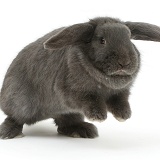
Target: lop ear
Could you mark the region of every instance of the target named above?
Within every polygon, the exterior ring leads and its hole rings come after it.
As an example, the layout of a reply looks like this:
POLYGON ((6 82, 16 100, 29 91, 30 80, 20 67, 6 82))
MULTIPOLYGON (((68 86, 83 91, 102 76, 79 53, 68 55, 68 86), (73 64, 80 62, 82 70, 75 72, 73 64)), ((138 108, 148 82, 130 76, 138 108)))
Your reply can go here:
POLYGON ((94 28, 91 24, 87 23, 82 23, 80 24, 76 24, 72 26, 66 28, 61 31, 57 34, 48 39, 44 44, 44 48, 47 49, 57 49, 61 48, 65 46, 81 43, 88 42, 90 41, 93 35, 94 29, 94 28))
POLYGON ((136 40, 140 40, 155 41, 160 42, 160 27, 158 27, 158 26, 146 23, 138 22, 125 22, 125 25, 130 29, 131 33, 131 38, 136 40))

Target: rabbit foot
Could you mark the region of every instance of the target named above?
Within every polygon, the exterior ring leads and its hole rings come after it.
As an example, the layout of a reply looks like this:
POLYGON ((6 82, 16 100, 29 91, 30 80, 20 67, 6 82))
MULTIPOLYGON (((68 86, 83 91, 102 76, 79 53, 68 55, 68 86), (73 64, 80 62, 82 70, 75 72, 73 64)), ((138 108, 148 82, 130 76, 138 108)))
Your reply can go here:
POLYGON ((61 134, 76 138, 94 138, 98 136, 98 132, 96 127, 93 124, 85 122, 81 122, 81 123, 70 126, 60 127, 59 126, 57 130, 59 134, 61 134))
POLYGON ((124 122, 125 121, 131 117, 131 110, 129 109, 123 112, 117 112, 113 113, 114 117, 120 122, 124 122))
POLYGON ((91 121, 96 121, 101 122, 105 120, 106 120, 107 116, 107 112, 105 111, 106 112, 98 110, 95 109, 91 109, 93 110, 87 111, 85 112, 85 116, 91 121))
POLYGON ((22 131, 23 125, 21 125, 17 124, 14 120, 8 117, 8 118, 5 119, 5 120, 0 127, 0 138, 3 139, 11 139, 16 137, 19 138, 24 136, 22 133, 22 131))

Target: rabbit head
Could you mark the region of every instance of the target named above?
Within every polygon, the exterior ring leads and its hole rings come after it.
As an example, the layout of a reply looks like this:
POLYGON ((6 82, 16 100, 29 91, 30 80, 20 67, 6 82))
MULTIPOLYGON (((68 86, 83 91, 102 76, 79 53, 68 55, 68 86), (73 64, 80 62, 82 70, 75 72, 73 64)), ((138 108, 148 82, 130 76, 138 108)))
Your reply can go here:
POLYGON ((104 18, 96 18, 86 23, 77 24, 66 28, 48 40, 44 43, 44 47, 48 49, 53 49, 53 50, 62 48, 68 46, 74 47, 78 47, 83 55, 92 65, 99 73, 104 75, 108 81, 107 85, 111 88, 118 89, 123 88, 129 85, 135 78, 139 70, 140 64, 140 56, 139 52, 135 46, 131 41, 131 39, 141 40, 160 41, 160 28, 154 25, 145 23, 129 22, 123 22, 118 19, 109 18, 108 16, 104 18))

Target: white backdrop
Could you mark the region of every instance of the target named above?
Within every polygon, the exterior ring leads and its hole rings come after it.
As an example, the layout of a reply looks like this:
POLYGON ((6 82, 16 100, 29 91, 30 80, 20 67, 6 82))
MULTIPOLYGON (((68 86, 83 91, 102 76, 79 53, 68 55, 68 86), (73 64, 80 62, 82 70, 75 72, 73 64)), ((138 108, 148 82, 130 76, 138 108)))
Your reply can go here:
MULTIPOLYGON (((132 109, 132 118, 123 123, 117 122, 110 114, 104 123, 95 123, 99 130, 99 137, 95 139, 75 139, 57 135, 56 128, 51 120, 40 122, 33 126, 25 126, 24 131, 25 137, 21 139, 5 140, 0 140, 0 159, 8 160, 12 158, 12 160, 17 159, 29 160, 36 159, 75 159, 92 159, 127 160, 129 159, 156 160, 160 159, 160 102, 160 70, 160 43, 154 42, 133 41, 141 52, 142 60, 142 65, 141 70, 132 91, 130 102, 132 109)), ((119 18, 125 21, 141 21, 155 24, 160 26, 160 17, 159 0, 136 0, 132 1, 126 0, 82 0, 78 1, 72 0, 8 0, 4 1, 0 0, 0 86, 1 88, 6 71, 13 59, 24 46, 42 36, 48 32, 58 27, 70 25, 87 21, 92 18, 99 16, 110 16, 119 18)), ((5 115, 0 110, 0 123, 2 123, 5 117, 5 115)))

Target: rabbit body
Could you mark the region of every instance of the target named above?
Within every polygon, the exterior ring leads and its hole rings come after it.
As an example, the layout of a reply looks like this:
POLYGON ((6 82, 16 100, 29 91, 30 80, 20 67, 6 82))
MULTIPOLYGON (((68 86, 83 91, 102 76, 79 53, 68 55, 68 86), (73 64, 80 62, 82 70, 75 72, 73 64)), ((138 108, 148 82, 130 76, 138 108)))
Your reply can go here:
MULTIPOLYGON (((74 137, 93 138, 99 136, 96 127, 92 124, 83 121, 85 115, 89 120, 104 121, 107 117, 107 111, 111 112, 117 120, 125 120, 131 117, 131 111, 128 99, 130 91, 129 91, 136 77, 140 67, 140 55, 137 49, 129 40, 128 34, 132 34, 132 31, 129 30, 125 23, 119 20, 110 18, 98 18, 88 23, 80 24, 69 27, 64 27, 53 31, 24 48, 13 61, 8 70, 4 80, 0 98, 1 108, 8 117, 6 119, 2 124, 0 128, 0 136, 3 138, 13 138, 22 134, 23 124, 33 124, 39 121, 51 118, 55 119, 55 122, 58 127, 58 131, 59 133, 74 137), (103 46, 101 50, 97 43, 97 35, 102 34, 98 31, 107 29, 108 33, 112 32, 111 28, 114 28, 114 34, 116 31, 119 36, 106 35, 105 39, 100 36, 100 42, 103 46), (120 40, 122 36, 124 42, 120 40), (114 42, 109 42, 112 38, 114 42), (106 43, 110 45, 104 47, 106 43), (115 50, 114 48, 119 48, 119 50, 115 50), (114 26, 110 26, 113 22, 114 26), (106 56, 101 53, 106 53, 106 56), (63 41, 64 36, 66 39, 63 41), (94 34, 92 33, 94 29, 94 34)), ((131 23, 128 23, 129 28, 131 23)))

